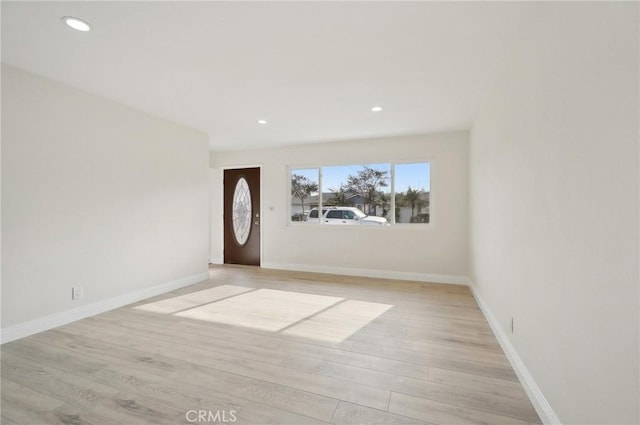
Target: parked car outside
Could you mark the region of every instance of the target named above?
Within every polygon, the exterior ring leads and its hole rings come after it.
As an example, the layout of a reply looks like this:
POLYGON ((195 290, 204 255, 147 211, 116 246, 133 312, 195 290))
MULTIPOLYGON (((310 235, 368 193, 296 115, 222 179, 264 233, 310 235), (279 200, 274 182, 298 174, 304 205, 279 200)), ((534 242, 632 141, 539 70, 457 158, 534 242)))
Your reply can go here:
MULTIPOLYGON (((306 221, 311 222, 320 222, 319 218, 318 209, 319 208, 312 208, 309 213, 306 221)), ((324 216, 329 209, 334 209, 337 207, 323 207, 322 210, 322 215, 324 216)))
POLYGON ((307 218, 309 214, 309 211, 307 211, 303 213, 302 211, 299 211, 291 215, 291 221, 307 221, 307 218))
MULTIPOLYGON (((336 225, 388 225, 390 224, 386 218, 382 217, 367 215, 359 209, 354 207, 340 207, 323 207, 322 212, 322 223, 336 225)), ((314 208, 309 212, 308 222, 319 222, 318 213, 318 208, 314 208)))

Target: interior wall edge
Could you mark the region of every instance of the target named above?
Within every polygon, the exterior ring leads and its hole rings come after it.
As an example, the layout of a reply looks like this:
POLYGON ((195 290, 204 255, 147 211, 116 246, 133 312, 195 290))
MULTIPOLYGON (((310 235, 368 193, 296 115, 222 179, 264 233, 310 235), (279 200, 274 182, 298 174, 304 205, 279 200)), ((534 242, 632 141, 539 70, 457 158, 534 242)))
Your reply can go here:
POLYGON ((30 336, 31 335, 51 329, 112 310, 123 306, 178 289, 209 279, 209 272, 204 272, 163 283, 137 291, 107 299, 99 301, 69 310, 64 311, 39 318, 7 327, 0 330, 0 345, 30 336))
POLYGON ((328 274, 345 275, 350 276, 389 279, 430 283, 434 283, 460 285, 469 286, 469 277, 463 276, 436 274, 404 272, 391 270, 367 269, 340 267, 335 267, 315 265, 287 263, 263 262, 261 267, 267 269, 294 271, 328 274))
POLYGON ((470 280, 468 285, 477 303, 516 374, 541 420, 546 425, 562 425, 560 420, 541 390, 512 343, 500 326, 498 321, 480 295, 472 280, 470 280))

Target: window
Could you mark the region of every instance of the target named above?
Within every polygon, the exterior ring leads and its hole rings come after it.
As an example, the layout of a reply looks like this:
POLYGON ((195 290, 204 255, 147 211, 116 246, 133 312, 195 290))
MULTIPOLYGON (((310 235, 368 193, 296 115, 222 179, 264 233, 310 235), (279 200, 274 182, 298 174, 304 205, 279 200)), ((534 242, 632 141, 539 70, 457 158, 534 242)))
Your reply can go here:
POLYGON ((342 206, 358 208, 368 215, 384 217, 391 221, 391 164, 369 164, 367 165, 332 166, 322 168, 323 205, 332 206, 342 206))
POLYGON ((395 205, 395 223, 429 223, 430 179, 430 163, 413 163, 411 164, 399 164, 395 165, 394 181, 395 205))
POLYGON ((300 168, 290 169, 291 221, 312 223, 377 225, 429 223, 430 183, 430 162, 420 163, 379 163, 359 165, 344 165, 302 169, 300 168))
POLYGON ((318 218, 317 208, 319 205, 319 171, 316 167, 315 169, 297 169, 291 170, 291 221, 307 221, 310 213, 315 213, 315 218, 318 218), (315 206, 316 210, 312 211, 315 206))

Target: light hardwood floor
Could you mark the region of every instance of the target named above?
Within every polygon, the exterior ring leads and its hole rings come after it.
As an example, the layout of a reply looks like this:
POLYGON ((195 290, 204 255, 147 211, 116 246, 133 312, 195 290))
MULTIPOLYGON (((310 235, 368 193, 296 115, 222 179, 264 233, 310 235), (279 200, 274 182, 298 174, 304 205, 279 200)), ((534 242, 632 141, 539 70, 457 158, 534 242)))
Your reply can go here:
POLYGON ((254 268, 219 266, 210 268, 210 280, 2 346, 2 424, 168 424, 209 423, 268 424, 539 424, 540 421, 467 287, 265 270, 254 268))

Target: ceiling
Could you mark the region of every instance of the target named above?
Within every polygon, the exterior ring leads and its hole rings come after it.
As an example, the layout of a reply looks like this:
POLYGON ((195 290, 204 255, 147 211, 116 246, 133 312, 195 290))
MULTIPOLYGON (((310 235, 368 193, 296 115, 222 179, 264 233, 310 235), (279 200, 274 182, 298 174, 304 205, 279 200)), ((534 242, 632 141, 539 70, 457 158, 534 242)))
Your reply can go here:
POLYGON ((468 129, 478 109, 521 34, 525 33, 540 3, 497 2, 59 2, 2 2, 2 58, 3 62, 209 133, 212 150, 229 150, 326 141, 468 129), (77 16, 91 23, 93 30, 82 34, 63 25, 61 16, 77 16), (383 106, 382 112, 371 112, 371 106, 383 106), (257 124, 258 119, 269 120, 267 125, 257 124))

